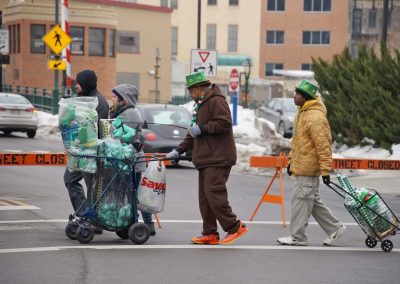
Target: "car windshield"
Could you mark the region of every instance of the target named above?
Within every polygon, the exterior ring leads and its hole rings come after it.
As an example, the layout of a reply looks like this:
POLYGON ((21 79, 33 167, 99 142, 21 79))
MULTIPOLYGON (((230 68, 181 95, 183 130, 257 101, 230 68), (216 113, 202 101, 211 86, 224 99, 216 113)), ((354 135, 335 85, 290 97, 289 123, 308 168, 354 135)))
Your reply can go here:
POLYGON ((9 96, 5 95, 7 96, 0 96, 0 103, 9 104, 29 104, 30 102, 25 98, 21 96, 9 96))
POLYGON ((295 103, 294 105, 294 100, 292 99, 287 99, 286 101, 286 99, 282 101, 283 109, 286 112, 296 112, 297 110, 295 103))
POLYGON ((149 113, 152 119, 152 122, 158 124, 174 125, 181 126, 186 128, 190 126, 191 120, 191 118, 189 114, 186 110, 182 109, 161 109, 159 110, 150 110, 149 113))

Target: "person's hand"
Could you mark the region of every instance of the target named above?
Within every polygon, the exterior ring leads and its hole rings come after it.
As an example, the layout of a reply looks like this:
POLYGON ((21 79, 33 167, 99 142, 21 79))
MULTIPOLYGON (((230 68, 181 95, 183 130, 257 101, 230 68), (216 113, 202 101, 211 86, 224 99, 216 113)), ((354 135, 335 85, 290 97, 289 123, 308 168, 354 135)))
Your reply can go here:
POLYGON ((177 150, 175 149, 174 149, 166 155, 166 159, 176 160, 179 159, 179 155, 180 156, 177 150))
POLYGON ((328 175, 324 175, 326 176, 322 176, 323 183, 327 185, 331 184, 330 183, 330 176, 328 175))
POLYGON ((188 130, 190 135, 193 137, 197 136, 201 134, 201 130, 199 126, 197 125, 195 125, 191 127, 188 130))
POLYGON ((291 166, 290 162, 287 167, 287 173, 290 177, 292 174, 292 172, 290 170, 290 164, 291 166))

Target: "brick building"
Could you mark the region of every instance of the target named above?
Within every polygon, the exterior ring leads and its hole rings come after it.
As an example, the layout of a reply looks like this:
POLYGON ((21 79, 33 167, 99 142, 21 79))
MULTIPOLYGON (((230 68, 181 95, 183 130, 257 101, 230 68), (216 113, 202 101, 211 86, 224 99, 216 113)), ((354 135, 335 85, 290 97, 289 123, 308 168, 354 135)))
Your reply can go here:
MULTIPOLYGON (((160 69, 158 84, 160 101, 168 101, 170 97, 170 35, 171 9, 162 7, 108 0, 69 0, 69 9, 70 35, 73 41, 70 46, 71 56, 71 74, 73 79, 80 70, 91 69, 95 71, 98 77, 98 88, 106 97, 110 98, 112 89, 116 84, 127 83, 138 85, 142 101, 155 101, 155 79, 153 74, 155 62, 155 50, 159 48, 163 65, 160 69)), ((37 0, 33 1, 11 0, 0 4, 3 16, 3 26, 9 30, 10 36, 10 64, 5 66, 4 83, 15 86, 25 86, 50 89, 54 89, 54 71, 48 69, 48 56, 52 54, 50 49, 43 43, 42 38, 52 27, 55 23, 55 0, 37 0)), ((60 85, 63 80, 62 72, 58 72, 60 85)))

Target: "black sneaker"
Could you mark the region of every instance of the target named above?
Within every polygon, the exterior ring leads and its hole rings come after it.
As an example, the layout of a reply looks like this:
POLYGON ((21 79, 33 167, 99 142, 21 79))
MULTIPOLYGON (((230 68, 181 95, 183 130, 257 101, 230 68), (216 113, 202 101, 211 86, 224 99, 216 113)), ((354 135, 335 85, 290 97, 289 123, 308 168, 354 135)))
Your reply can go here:
POLYGON ((146 224, 147 225, 149 230, 150 236, 155 236, 156 234, 156 232, 154 222, 146 224))

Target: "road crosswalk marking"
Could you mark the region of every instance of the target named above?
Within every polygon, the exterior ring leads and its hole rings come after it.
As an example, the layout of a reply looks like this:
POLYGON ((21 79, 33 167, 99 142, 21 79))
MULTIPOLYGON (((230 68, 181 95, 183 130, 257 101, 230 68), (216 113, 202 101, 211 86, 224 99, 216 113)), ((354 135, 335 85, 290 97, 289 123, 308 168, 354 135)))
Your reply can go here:
POLYGON ((5 198, 0 198, 0 211, 5 210, 36 210, 41 208, 35 206, 29 205, 21 201, 13 199, 5 198))
MULTIPOLYGON (((57 251, 71 249, 83 249, 106 250, 127 250, 172 249, 202 249, 213 250, 217 249, 221 250, 286 250, 309 251, 349 251, 357 252, 380 253, 383 251, 378 248, 373 249, 369 248, 353 247, 334 247, 306 246, 302 247, 296 246, 284 246, 280 245, 270 246, 264 246, 256 245, 252 246, 248 245, 214 246, 204 245, 148 245, 144 244, 139 246, 137 245, 92 245, 70 246, 40 247, 20 248, 0 249, 0 254, 32 252, 42 252, 57 251)), ((400 249, 393 249, 390 253, 400 253, 400 249)))

